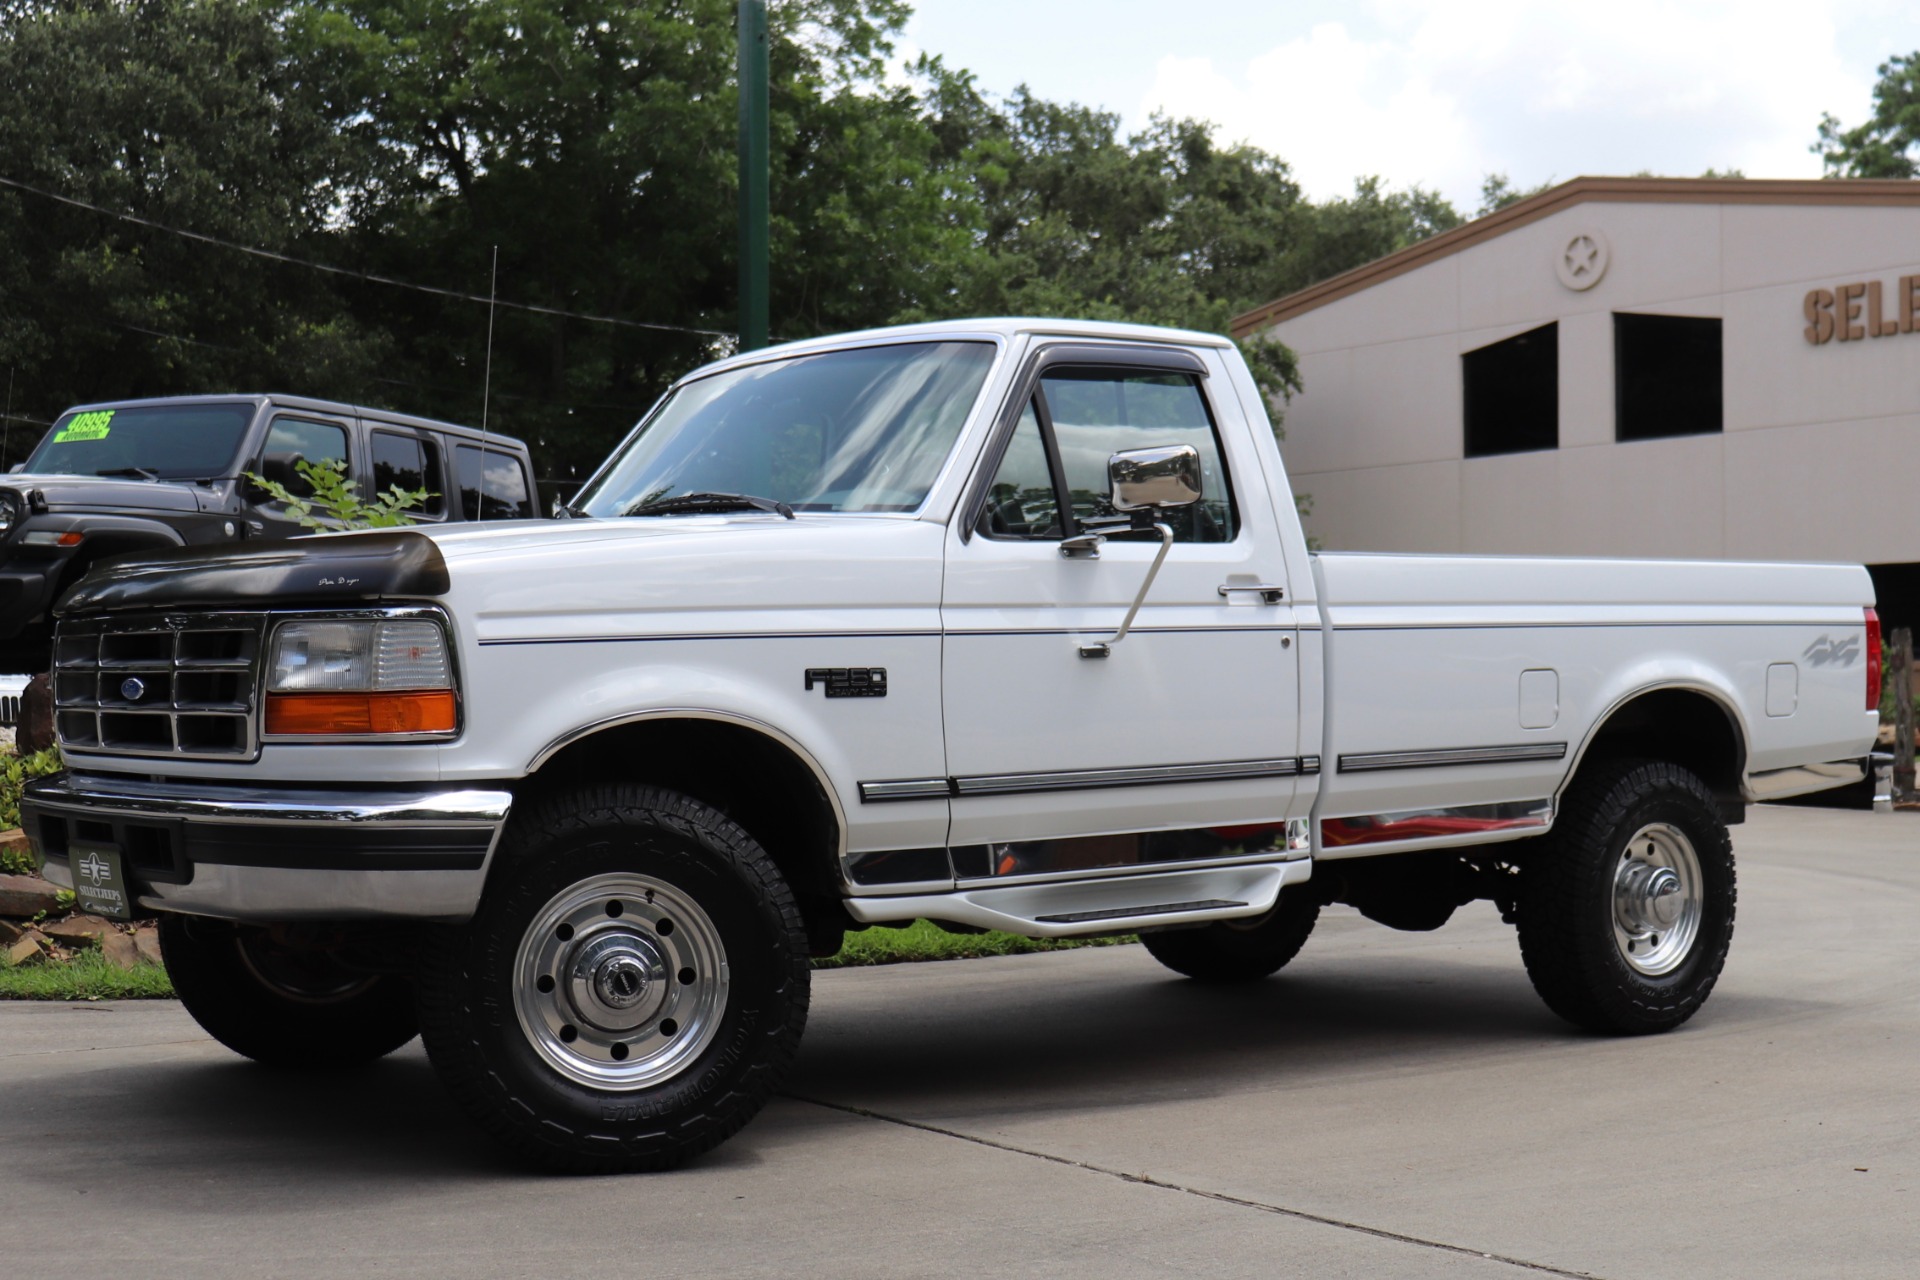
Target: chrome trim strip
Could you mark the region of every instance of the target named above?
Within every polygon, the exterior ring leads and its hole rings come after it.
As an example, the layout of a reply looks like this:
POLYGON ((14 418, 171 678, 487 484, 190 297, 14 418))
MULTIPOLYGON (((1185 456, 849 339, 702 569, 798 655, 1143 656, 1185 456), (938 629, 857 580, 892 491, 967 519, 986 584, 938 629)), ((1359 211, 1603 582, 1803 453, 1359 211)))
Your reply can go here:
POLYGON ((1180 765, 1147 766, 954 777, 873 781, 858 783, 861 800, 866 803, 951 797, 964 798, 996 795, 1301 776, 1319 773, 1318 757, 1293 757, 1180 765))
POLYGON ((1753 773, 1748 778, 1743 790, 1746 800, 1759 803, 1806 794, 1857 783, 1867 776, 1869 761, 1861 759, 1848 759, 1818 764, 1804 765, 1753 773))
POLYGON ((1568 749, 1568 742, 1482 747, 1344 754, 1339 757, 1338 771, 1342 773, 1555 760, 1565 759, 1568 749))
POLYGON ((862 803, 930 799, 944 799, 952 794, 951 782, 946 778, 864 781, 858 784, 862 803))
POLYGON ((218 824, 279 824, 301 826, 364 825, 454 828, 491 828, 503 824, 514 800, 507 790, 455 788, 393 791, 256 788, 149 782, 116 778, 111 782, 86 775, 64 774, 29 782, 23 800, 36 807, 88 816, 108 812, 155 819, 175 819, 218 824))
POLYGON ((963 797, 1116 787, 1299 776, 1302 767, 1298 757, 1185 765, 1130 767, 1036 773, 1019 773, 952 778, 956 796, 963 797))
POLYGON ((1321 858, 1352 856, 1348 851, 1374 853, 1380 845, 1434 847, 1457 844, 1480 844, 1538 834, 1551 827, 1556 807, 1551 799, 1453 806, 1321 819, 1321 858))
POLYGON ((890 639, 895 638, 936 638, 944 634, 937 629, 922 630, 868 631, 834 631, 775 633, 679 633, 616 635, 529 637, 500 637, 478 640, 479 647, 519 645, 670 642, 702 642, 728 640, 890 639))

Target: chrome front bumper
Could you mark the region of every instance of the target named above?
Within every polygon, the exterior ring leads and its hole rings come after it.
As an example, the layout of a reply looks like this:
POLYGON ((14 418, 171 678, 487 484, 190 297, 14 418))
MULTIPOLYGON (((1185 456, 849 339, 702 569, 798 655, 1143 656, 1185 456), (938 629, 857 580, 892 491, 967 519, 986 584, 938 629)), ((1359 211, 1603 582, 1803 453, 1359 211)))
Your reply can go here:
POLYGON ((133 897, 149 909, 251 921, 409 919, 457 922, 470 918, 477 906, 491 858, 513 800, 506 789, 267 788, 151 782, 114 776, 69 773, 28 783, 21 805, 23 826, 49 882, 72 888, 68 851, 75 842, 118 848, 133 897))

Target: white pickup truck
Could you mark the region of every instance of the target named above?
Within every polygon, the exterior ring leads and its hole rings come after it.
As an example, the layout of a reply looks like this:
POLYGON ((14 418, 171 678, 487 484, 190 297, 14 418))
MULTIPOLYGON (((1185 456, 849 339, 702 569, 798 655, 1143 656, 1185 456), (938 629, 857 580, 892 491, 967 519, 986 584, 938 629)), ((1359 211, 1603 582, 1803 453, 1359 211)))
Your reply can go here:
POLYGON ((1260 393, 1230 342, 1203 334, 1093 323, 1004 320, 908 327, 795 344, 713 363, 676 384, 554 521, 356 534, 171 553, 96 567, 61 603, 55 669, 58 730, 71 771, 31 786, 24 821, 47 874, 105 914, 154 909, 176 991, 210 1034, 248 1057, 311 1066, 366 1060, 419 1035, 462 1108, 533 1162, 582 1171, 665 1167, 724 1140, 762 1106, 796 1052, 809 1003, 809 955, 832 954, 848 930, 918 919, 1046 937, 1136 932, 1156 959, 1200 982, 1260 979, 1289 962, 1329 902, 1400 929, 1433 929, 1475 898, 1499 904, 1543 999, 1574 1024, 1622 1034, 1667 1030, 1696 1013, 1722 971, 1736 911, 1729 828, 1752 802, 1859 780, 1876 728, 1880 636, 1861 567, 1311 553, 1260 393))

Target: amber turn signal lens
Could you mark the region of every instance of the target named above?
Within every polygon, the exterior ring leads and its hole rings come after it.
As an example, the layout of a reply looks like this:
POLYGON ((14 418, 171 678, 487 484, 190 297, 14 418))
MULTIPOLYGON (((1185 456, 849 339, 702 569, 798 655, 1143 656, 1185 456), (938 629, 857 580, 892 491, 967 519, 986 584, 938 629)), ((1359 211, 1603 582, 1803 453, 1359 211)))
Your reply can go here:
POLYGON ((426 690, 353 693, 272 693, 267 696, 265 732, 270 735, 352 735, 449 732, 455 728, 455 699, 451 690, 426 690))

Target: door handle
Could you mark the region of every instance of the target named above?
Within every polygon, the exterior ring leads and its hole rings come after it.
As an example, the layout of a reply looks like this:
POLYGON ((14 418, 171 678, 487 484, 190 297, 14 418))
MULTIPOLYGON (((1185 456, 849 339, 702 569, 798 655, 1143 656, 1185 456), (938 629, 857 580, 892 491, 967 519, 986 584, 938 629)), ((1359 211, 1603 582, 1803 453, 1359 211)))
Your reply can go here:
POLYGON ((1218 594, 1225 599, 1237 592, 1254 592, 1260 595, 1265 604, 1280 604, 1284 598, 1284 588, 1270 584, 1223 584, 1217 588, 1218 594))

